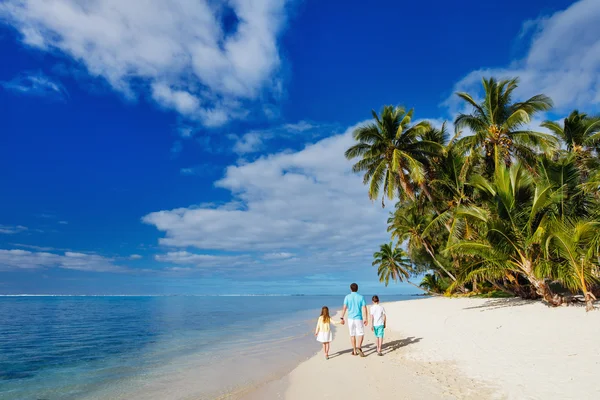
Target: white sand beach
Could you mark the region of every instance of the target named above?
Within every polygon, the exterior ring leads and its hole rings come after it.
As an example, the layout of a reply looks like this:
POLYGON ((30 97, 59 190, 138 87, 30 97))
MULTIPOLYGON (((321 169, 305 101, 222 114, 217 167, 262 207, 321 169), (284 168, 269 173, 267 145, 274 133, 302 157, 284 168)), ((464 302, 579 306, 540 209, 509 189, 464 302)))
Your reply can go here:
POLYGON ((301 364, 284 378, 270 383, 247 395, 244 399, 284 399, 289 400, 324 399, 600 399, 600 380, 598 374, 600 363, 600 310, 588 313, 581 307, 549 308, 539 302, 507 299, 430 298, 385 304, 388 318, 383 358, 375 354, 373 333, 369 329, 365 339, 366 359, 350 355, 347 327, 338 327, 331 348, 331 358, 326 361, 321 353, 301 364))

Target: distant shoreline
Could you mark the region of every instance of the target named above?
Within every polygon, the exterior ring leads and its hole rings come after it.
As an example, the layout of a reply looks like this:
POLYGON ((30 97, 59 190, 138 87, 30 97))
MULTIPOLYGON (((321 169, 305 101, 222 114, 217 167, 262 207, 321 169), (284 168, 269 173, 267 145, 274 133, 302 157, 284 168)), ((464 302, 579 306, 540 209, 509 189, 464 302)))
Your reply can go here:
MULTIPOLYGON (((324 297, 336 297, 345 296, 346 292, 341 294, 130 294, 89 294, 85 295, 81 294, 0 294, 0 297, 303 297, 307 296, 324 297)), ((387 296, 400 297, 428 296, 425 294, 390 294, 387 296)))

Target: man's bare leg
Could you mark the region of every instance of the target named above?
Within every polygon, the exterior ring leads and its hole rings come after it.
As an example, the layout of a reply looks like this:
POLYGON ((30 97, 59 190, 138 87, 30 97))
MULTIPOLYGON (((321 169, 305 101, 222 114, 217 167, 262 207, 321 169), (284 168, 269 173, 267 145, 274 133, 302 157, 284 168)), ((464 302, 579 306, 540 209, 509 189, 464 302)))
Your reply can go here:
POLYGON ((351 336, 350 338, 351 344, 353 350, 353 354, 357 354, 356 349, 356 338, 355 336, 351 336))
POLYGON ((364 357, 364 353, 362 351, 362 345, 364 336, 358 336, 357 343, 358 341, 357 346, 359 353, 362 356, 360 357, 364 357))

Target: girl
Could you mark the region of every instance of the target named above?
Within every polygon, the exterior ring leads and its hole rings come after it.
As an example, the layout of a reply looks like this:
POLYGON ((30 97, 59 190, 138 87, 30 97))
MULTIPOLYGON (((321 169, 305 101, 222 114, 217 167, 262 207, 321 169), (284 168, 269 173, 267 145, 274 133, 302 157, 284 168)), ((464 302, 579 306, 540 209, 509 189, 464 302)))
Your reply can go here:
POLYGON ((340 322, 334 321, 330 318, 329 311, 328 307, 324 306, 322 308, 321 314, 318 320, 315 332, 315 336, 319 342, 323 343, 323 349, 326 359, 329 359, 329 355, 330 343, 333 339, 330 327, 330 323, 339 324, 343 324, 343 318, 340 322))

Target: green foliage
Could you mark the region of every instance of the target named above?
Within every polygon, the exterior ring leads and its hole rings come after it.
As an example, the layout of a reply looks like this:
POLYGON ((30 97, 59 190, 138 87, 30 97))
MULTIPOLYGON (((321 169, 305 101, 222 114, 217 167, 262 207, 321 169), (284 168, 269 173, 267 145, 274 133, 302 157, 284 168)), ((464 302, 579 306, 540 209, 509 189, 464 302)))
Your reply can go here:
POLYGON ((384 244, 380 246, 380 250, 374 254, 374 260, 372 265, 376 267, 380 282, 384 283, 387 287, 391 278, 395 282, 407 280, 413 272, 410 259, 404 250, 393 245, 393 241, 388 244, 384 244))
POLYGON ((354 171, 363 173, 369 196, 372 200, 381 196, 398 200, 388 220, 388 232, 399 242, 382 245, 373 258, 381 282, 400 281, 425 273, 420 287, 432 293, 456 293, 491 297, 517 295, 526 298, 540 298, 552 306, 574 299, 574 295, 583 294, 589 311, 600 290, 600 119, 575 110, 560 123, 546 121, 541 125, 553 133, 547 134, 529 129, 530 120, 538 113, 549 110, 552 104, 549 98, 540 94, 521 102, 513 101, 513 94, 518 85, 518 79, 497 80, 483 79, 483 99, 463 92, 457 94, 471 110, 455 118, 457 133, 452 139, 444 126, 437 130, 426 122, 411 125, 413 111, 386 105, 380 115, 373 113, 374 122, 354 131, 356 144, 346 151, 346 158, 359 159, 354 165, 354 171))
POLYGON ((380 116, 372 110, 374 122, 358 128, 354 131, 353 135, 357 143, 345 152, 346 158, 350 159, 361 158, 353 166, 353 171, 364 173, 363 178, 364 183, 369 185, 368 195, 371 200, 376 199, 383 191, 382 206, 385 198, 392 199, 396 196, 403 198, 414 198, 415 188, 424 182, 424 169, 421 160, 442 147, 439 143, 420 139, 420 135, 431 129, 429 122, 420 122, 411 126, 413 109, 406 111, 403 107, 384 106, 380 116))

